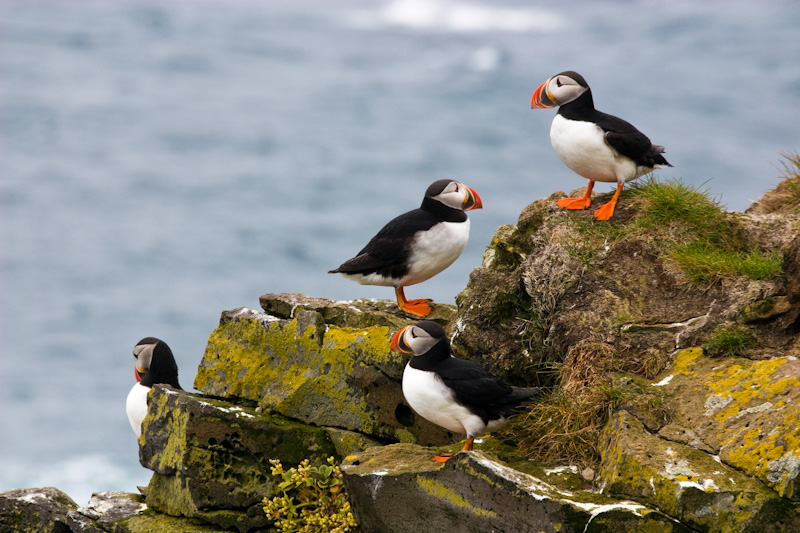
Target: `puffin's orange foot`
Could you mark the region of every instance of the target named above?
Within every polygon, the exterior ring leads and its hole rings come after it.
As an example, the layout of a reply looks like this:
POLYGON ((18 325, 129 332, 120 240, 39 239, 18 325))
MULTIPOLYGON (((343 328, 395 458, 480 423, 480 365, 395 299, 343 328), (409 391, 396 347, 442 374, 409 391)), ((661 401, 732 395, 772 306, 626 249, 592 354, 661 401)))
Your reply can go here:
POLYGON ((444 452, 446 453, 441 453, 436 456, 435 455, 431 460, 443 463, 445 462, 453 456, 453 454, 444 452))
POLYGON ((415 299, 413 300, 409 300, 401 304, 400 303, 400 308, 407 313, 419 317, 426 317, 432 312, 432 307, 428 303, 434 301, 430 299, 415 299))
POLYGON ((582 198, 566 198, 559 200, 556 202, 559 207, 566 209, 574 210, 581 209, 585 209, 589 207, 591 203, 591 198, 580 197, 582 198))
POLYGON ((615 207, 616 201, 611 201, 599 207, 599 208, 594 211, 594 217, 598 220, 609 220, 613 215, 615 207))

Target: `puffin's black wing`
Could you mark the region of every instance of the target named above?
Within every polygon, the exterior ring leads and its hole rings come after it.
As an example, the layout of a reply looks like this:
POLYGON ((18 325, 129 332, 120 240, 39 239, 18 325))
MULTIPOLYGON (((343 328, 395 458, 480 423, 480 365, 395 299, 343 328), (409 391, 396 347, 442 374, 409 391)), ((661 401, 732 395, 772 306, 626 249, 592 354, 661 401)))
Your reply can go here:
POLYGON ((376 273, 391 277, 401 277, 407 273, 406 261, 410 254, 410 246, 413 240, 413 236, 419 231, 424 231, 429 229, 439 221, 435 216, 422 209, 416 209, 397 217, 385 225, 354 258, 350 259, 334 270, 328 272, 333 273, 340 273, 365 274, 376 273))
POLYGON ((450 357, 436 365, 435 371, 447 387, 453 390, 458 401, 464 405, 496 405, 504 403, 513 392, 513 388, 503 380, 492 375, 475 363, 454 357, 450 357))
POLYGON ((638 165, 642 166, 653 167, 658 164, 671 166, 661 154, 665 149, 661 146, 653 145, 648 137, 628 122, 615 116, 596 111, 595 122, 604 132, 604 137, 607 144, 623 155, 630 158, 638 165))

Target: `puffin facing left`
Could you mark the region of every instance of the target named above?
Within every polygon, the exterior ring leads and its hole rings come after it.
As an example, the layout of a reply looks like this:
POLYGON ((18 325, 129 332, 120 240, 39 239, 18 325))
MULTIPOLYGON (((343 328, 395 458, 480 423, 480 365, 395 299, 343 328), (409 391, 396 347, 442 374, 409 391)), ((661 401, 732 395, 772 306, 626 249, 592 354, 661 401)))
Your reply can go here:
POLYGON ((126 403, 126 409, 129 421, 137 437, 141 436, 142 422, 147 413, 147 395, 153 385, 158 384, 166 384, 182 391, 178 381, 178 370, 176 362, 170 349, 164 341, 153 337, 147 337, 138 342, 133 351, 135 363, 135 376, 137 382, 130 391, 126 403))
POLYGON ((596 181, 617 183, 617 189, 611 200, 595 210, 594 216, 598 221, 611 219, 624 184, 658 168, 672 165, 663 157, 664 147, 652 144, 649 138, 627 121, 595 109, 591 90, 583 77, 575 71, 564 71, 548 79, 535 90, 531 100, 531 109, 546 109, 558 106, 559 110, 551 125, 550 138, 554 150, 563 163, 576 173, 589 180, 583 198, 563 198, 556 203, 559 207, 567 209, 584 209, 590 207, 592 189, 596 181))
MULTIPOLYGON (((496 430, 503 426, 511 415, 527 401, 541 395, 541 389, 516 387, 510 385, 500 378, 494 376, 475 363, 452 356, 448 339, 442 326, 430 320, 426 320, 400 330, 392 337, 390 348, 394 351, 413 354, 403 373, 402 388, 405 399, 413 410, 427 420, 453 432, 466 434, 467 438, 462 451, 472 451, 474 438, 496 430)), ((450 454, 442 454, 432 459, 442 462, 446 461, 450 454)))
POLYGON ((469 238, 470 222, 465 211, 482 208, 481 199, 474 190, 458 181, 443 179, 435 182, 428 187, 420 208, 408 212, 393 219, 380 230, 357 255, 329 273, 340 273, 345 277, 364 285, 394 286, 399 307, 408 314, 425 318, 431 313, 430 299, 406 300, 403 287, 426 281, 451 265, 463 252, 469 238))

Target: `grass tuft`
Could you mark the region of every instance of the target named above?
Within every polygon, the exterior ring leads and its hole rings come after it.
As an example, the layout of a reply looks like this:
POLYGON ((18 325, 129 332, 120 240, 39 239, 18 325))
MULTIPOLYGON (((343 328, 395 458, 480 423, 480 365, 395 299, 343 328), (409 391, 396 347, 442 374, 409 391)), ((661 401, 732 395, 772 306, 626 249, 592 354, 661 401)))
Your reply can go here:
POLYGON ((686 275, 691 280, 697 282, 712 282, 721 277, 743 276, 756 280, 765 280, 781 275, 783 266, 783 253, 779 250, 772 250, 764 253, 759 250, 741 251, 734 251, 714 246, 702 241, 696 241, 688 243, 675 245, 668 250, 669 257, 686 275))
POLYGON ((755 347, 756 342, 754 337, 746 327, 739 325, 729 325, 717 328, 706 340, 702 347, 705 353, 710 357, 729 356, 747 356, 751 350, 755 347))

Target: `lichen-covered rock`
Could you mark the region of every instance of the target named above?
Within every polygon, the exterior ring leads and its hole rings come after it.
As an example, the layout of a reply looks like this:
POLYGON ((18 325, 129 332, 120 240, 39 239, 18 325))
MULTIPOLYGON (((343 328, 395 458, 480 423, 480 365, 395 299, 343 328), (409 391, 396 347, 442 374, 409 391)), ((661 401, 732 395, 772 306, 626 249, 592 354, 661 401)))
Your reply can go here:
POLYGON ((686 439, 685 444, 699 448, 698 441, 718 455, 722 462, 755 477, 783 497, 800 501, 800 362, 793 355, 757 361, 735 357, 715 359, 704 356, 701 349, 690 349, 677 353, 672 365, 658 378, 673 408, 673 422, 661 431, 668 432, 673 439, 680 438, 679 428, 692 437, 686 439))
POLYGON ((82 521, 77 517, 73 520, 76 530, 70 527, 70 515, 76 513, 78 506, 70 497, 63 492, 53 487, 37 488, 14 489, 0 493, 0 531, 24 533, 68 533, 82 530, 77 528, 85 525, 87 533, 95 533, 96 529, 92 530, 93 524, 82 521))
POLYGON ((289 420, 277 415, 258 413, 254 409, 200 396, 158 385, 149 392, 148 414, 143 423, 143 432, 140 441, 140 462, 155 473, 147 489, 146 500, 148 507, 171 515, 198 518, 212 524, 245 532, 255 527, 265 527, 269 524, 261 508, 261 500, 274 492, 269 460, 275 457, 288 465, 296 465, 306 458, 319 462, 337 454, 326 430, 289 420))
POLYGON ((365 533, 439 533, 445 531, 472 533, 492 531, 535 532, 611 532, 620 533, 654 531, 665 532, 685 532, 689 530, 668 517, 641 504, 617 500, 588 492, 560 489, 533 476, 514 470, 480 452, 461 453, 443 464, 431 460, 431 450, 408 444, 397 444, 383 447, 373 448, 345 459, 342 470, 353 510, 361 530, 365 533))
MULTIPOLYGON (((400 329, 418 320, 404 314, 393 300, 384 300, 362 299, 351 301, 335 301, 324 298, 317 298, 295 293, 270 293, 260 296, 260 305, 267 314, 283 319, 291 320, 301 311, 317 311, 325 323, 343 328, 368 328, 374 326, 387 326, 393 329, 400 329)), ((448 324, 455 318, 456 308, 451 305, 433 303, 432 313, 425 319, 436 321, 444 326, 448 324)))
POLYGON ((648 433, 640 422, 626 411, 616 413, 605 429, 602 453, 603 458, 597 480, 604 493, 614 497, 629 498, 659 509, 695 529, 711 532, 746 531, 778 532, 800 530, 800 516, 797 505, 781 498, 773 491, 756 480, 716 460, 712 455, 676 442, 671 442, 648 433))
POLYGON ((400 381, 407 358, 389 350, 390 335, 395 330, 387 325, 375 325, 363 328, 338 327, 324 323, 322 312, 296 309, 291 320, 245 309, 224 312, 216 330, 212 333, 195 382, 195 388, 211 396, 252 401, 264 409, 319 426, 340 428, 383 439, 426 444, 440 444, 453 440, 450 433, 415 415, 403 398, 400 381))

